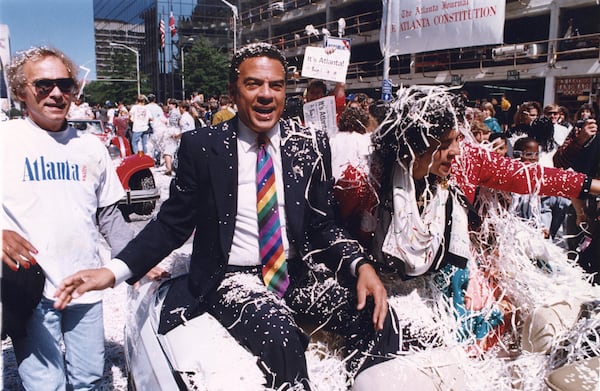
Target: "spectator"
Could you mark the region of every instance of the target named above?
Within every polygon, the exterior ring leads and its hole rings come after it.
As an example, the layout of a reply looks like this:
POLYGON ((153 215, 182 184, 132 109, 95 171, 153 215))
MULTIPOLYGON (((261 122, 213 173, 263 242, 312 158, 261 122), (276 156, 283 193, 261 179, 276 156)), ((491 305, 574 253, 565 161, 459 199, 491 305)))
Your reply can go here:
POLYGON ((212 119, 214 115, 218 112, 219 108, 219 102, 215 96, 211 96, 208 100, 208 110, 205 115, 205 119, 204 120, 206 124, 212 124, 212 119))
POLYGON ((194 119, 196 128, 202 128, 207 126, 206 121, 205 123, 204 119, 206 115, 206 109, 203 105, 196 102, 193 102, 190 107, 190 113, 194 119))
POLYGON ((115 115, 117 112, 115 108, 113 106, 111 102, 112 101, 107 100, 105 103, 105 105, 107 109, 107 122, 112 125, 114 125, 114 119, 115 115))
POLYGON ((180 133, 179 122, 181 118, 181 113, 178 107, 180 103, 175 99, 172 98, 168 100, 168 106, 169 110, 168 115, 168 121, 167 130, 162 140, 163 150, 163 157, 165 164, 165 175, 170 176, 173 171, 173 159, 177 150, 178 144, 178 140, 180 133))
POLYGON ((192 116, 189 111, 191 105, 186 101, 182 101, 179 106, 181 116, 179 120, 179 125, 180 133, 178 138, 180 138, 182 133, 190 131, 196 129, 194 118, 192 116))
POLYGON ((553 167, 553 156, 556 151, 558 146, 553 136, 554 129, 554 125, 548 117, 544 116, 540 116, 531 122, 527 135, 535 139, 540 144, 540 164, 546 167, 553 167))
POLYGON ((142 151, 147 154, 147 144, 149 125, 150 127, 150 114, 145 105, 148 98, 144 95, 139 95, 137 98, 136 104, 132 106, 129 112, 130 120, 132 124, 131 128, 132 134, 131 142, 132 146, 132 151, 135 155, 140 150, 139 144, 141 141, 142 151))
POLYGON ((126 108, 122 107, 118 112, 117 116, 113 120, 113 124, 117 133, 119 136, 127 138, 131 145, 131 138, 129 134, 129 116, 128 112, 126 108))
POLYGON ((511 125, 512 120, 511 122, 510 112, 512 105, 505 94, 503 94, 501 98, 500 104, 501 112, 501 120, 499 121, 503 127, 503 131, 505 132, 509 129, 511 125))
POLYGON ((509 143, 507 137, 505 133, 490 133, 489 141, 492 145, 492 150, 501 155, 502 156, 508 156, 512 155, 512 147, 509 143))
MULTIPOLYGON (((518 216, 528 220, 533 221, 536 226, 541 229, 546 238, 550 238, 550 228, 552 216, 548 213, 542 214, 542 201, 540 196, 536 194, 513 194, 510 210, 518 216)), ((537 163, 539 159, 539 143, 532 137, 527 136, 518 139, 514 146, 513 157, 525 163, 537 163)))
POLYGON ((98 239, 99 231, 109 243, 113 256, 133 237, 116 204, 125 194, 106 148, 95 135, 80 134, 65 121, 73 97, 77 90, 77 67, 59 50, 35 46, 17 55, 7 69, 13 97, 27 108, 28 118, 0 123, 3 164, 2 175, 3 190, 2 247, 2 299, 4 319, 25 310, 17 306, 32 305, 30 316, 21 317, 22 326, 6 331, 11 337, 23 386, 28 390, 97 389, 104 371, 104 337, 101 295, 97 292, 85 293, 60 310, 54 309, 54 295, 61 279, 82 267, 100 267, 102 263, 98 239), (29 271, 39 274, 43 290, 35 300, 26 301, 28 293, 23 286, 10 293, 11 283, 17 282, 29 271))
POLYGON ((571 118, 570 113, 567 107, 563 106, 559 106, 559 111, 560 113, 558 123, 564 126, 568 129, 569 133, 572 129, 571 118))
MULTIPOLYGON (((570 168, 578 172, 584 173, 595 178, 600 178, 600 138, 596 136, 598 129, 592 105, 588 104, 583 104, 576 113, 574 126, 566 140, 558 149, 553 158, 554 163, 557 167, 570 168)), ((595 197, 588 197, 584 199, 572 199, 575 216, 568 221, 568 232, 574 238, 569 243, 569 248, 573 250, 578 248, 579 256, 578 261, 587 272, 596 273, 594 277, 595 283, 600 283, 600 225, 598 205, 595 197)))
POLYGON ((568 135, 569 129, 565 126, 560 123, 561 114, 561 110, 559 106, 555 104, 551 104, 544 107, 544 115, 550 119, 553 125, 553 139, 557 147, 561 145, 564 141, 568 135))
POLYGON ((542 112, 540 104, 535 101, 527 101, 518 106, 514 118, 514 123, 507 133, 512 143, 514 143, 515 137, 519 137, 527 135, 531 124, 542 112))
POLYGON ((88 103, 82 101, 80 97, 76 97, 74 101, 71 102, 69 110, 67 117, 69 119, 95 119, 94 115, 88 103))
POLYGON ((370 135, 367 133, 369 120, 369 116, 367 112, 361 108, 353 107, 347 107, 342 113, 339 119, 338 128, 338 132, 333 135, 330 140, 332 152, 332 169, 333 177, 337 179, 341 177, 347 166, 350 165, 355 169, 362 168, 365 172, 367 165, 368 158, 370 151, 370 135))
MULTIPOLYGON (((338 130, 330 139, 331 149, 332 176, 337 180, 334 189, 336 193, 342 190, 347 196, 350 189, 361 189, 364 184, 368 183, 369 167, 369 160, 371 149, 371 139, 368 127, 369 119, 369 114, 359 107, 348 106, 342 113, 339 119, 338 130)), ((373 210, 367 210, 364 214, 354 215, 353 208, 340 209, 340 215, 345 226, 352 235, 360 239, 364 245, 368 242, 369 234, 362 234, 361 225, 364 219, 372 218, 373 210)), ((370 194, 365 192, 358 192, 352 195, 357 203, 373 203, 370 199, 362 200, 362 196, 370 194)), ((371 232, 367 228, 366 232, 371 232)))
POLYGON ((488 142, 490 140, 491 132, 490 130, 484 122, 477 120, 471 121, 471 132, 478 143, 488 142))
POLYGON ((219 111, 213 116, 212 121, 212 125, 216 125, 220 123, 228 120, 234 117, 236 113, 232 105, 232 101, 230 96, 226 95, 221 95, 219 99, 219 111))
POLYGON ((498 121, 495 117, 496 113, 493 104, 490 102, 486 102, 481 106, 481 110, 483 114, 484 120, 485 125, 489 128, 491 132, 496 133, 502 133, 502 128, 498 121))
MULTIPOLYGON (((315 100, 320 99, 328 95, 327 92, 327 86, 323 80, 314 79, 308 82, 307 88, 305 92, 305 102, 311 102, 315 100)), ((336 113, 336 120, 337 120, 345 108, 346 102, 345 83, 337 82, 333 90, 329 95, 334 97, 335 101, 336 113)))
POLYGON ((284 112, 282 116, 285 119, 291 119, 297 121, 299 124, 304 122, 303 116, 304 118, 303 111, 303 103, 304 101, 302 96, 299 95, 295 96, 291 96, 286 98, 286 102, 284 112))
POLYGON ((149 135, 153 148, 153 157, 156 162, 156 166, 160 166, 161 158, 163 154, 163 150, 162 141, 167 130, 167 122, 168 122, 163 109, 160 105, 156 103, 156 96, 152 94, 147 95, 148 103, 146 107, 149 114, 150 122, 149 126, 151 130, 149 135))

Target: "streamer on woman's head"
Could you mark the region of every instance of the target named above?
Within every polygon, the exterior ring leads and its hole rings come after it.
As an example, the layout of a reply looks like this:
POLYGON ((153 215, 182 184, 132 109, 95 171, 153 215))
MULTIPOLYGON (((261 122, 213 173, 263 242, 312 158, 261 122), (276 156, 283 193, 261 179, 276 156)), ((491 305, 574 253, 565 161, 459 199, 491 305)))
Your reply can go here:
POLYGON ((462 131, 469 126, 465 116, 465 105, 464 98, 453 92, 451 88, 440 86, 418 86, 402 87, 398 90, 395 100, 390 104, 388 114, 373 135, 373 143, 376 150, 389 158, 392 153, 395 159, 410 160, 426 151, 431 145, 431 139, 439 140, 443 133, 451 129, 462 131))

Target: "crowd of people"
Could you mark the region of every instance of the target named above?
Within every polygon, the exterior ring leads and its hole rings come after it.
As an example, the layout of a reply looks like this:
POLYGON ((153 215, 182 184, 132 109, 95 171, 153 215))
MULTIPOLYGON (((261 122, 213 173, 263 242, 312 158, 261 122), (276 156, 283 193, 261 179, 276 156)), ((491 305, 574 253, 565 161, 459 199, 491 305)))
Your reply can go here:
MULTIPOLYGON (((7 67, 13 95, 25 105, 28 118, 0 124, 2 137, 23 137, 18 144, 3 142, 4 173, 3 178, 3 282, 14 280, 13 291, 3 289, 3 299, 30 292, 27 311, 4 306, 2 331, 12 337, 20 373, 25 389, 47 389, 51 381, 58 388, 93 389, 102 375, 101 303, 96 292, 123 283, 134 284, 193 234, 189 273, 171 280, 157 332, 166 334, 186 320, 208 312, 257 358, 269 389, 313 389, 304 353, 310 338, 302 327, 306 322, 343 339, 342 354, 353 390, 420 389, 465 389, 480 358, 499 363, 497 372, 485 372, 487 388, 500 389, 501 374, 511 373, 526 387, 537 390, 549 370, 599 353, 593 324, 583 322, 580 307, 598 298, 597 278, 600 243, 595 196, 600 195, 597 127, 592 106, 583 106, 571 123, 560 117, 561 107, 530 102, 519 103, 513 125, 496 117, 496 106, 505 114, 512 105, 504 96, 499 105, 486 101, 473 108, 463 94, 443 86, 401 86, 392 102, 382 102, 362 93, 346 94, 344 83, 337 83, 331 92, 336 102, 337 129, 331 134, 304 127, 300 109, 286 111, 286 59, 276 47, 261 42, 240 48, 231 59, 227 94, 211 100, 203 113, 201 99, 169 100, 162 108, 154 95, 140 95, 132 107, 106 105, 106 117, 120 134, 130 134, 133 150, 148 153, 148 139, 168 175, 175 173, 168 197, 157 214, 134 239, 114 205, 123 193, 104 147, 67 126, 69 114, 77 85, 73 64, 58 50, 31 48, 7 67), (112 259, 101 266, 94 238, 99 230, 111 245, 112 259), (515 350, 529 353, 544 369, 535 373, 513 356, 510 364, 505 357, 515 350), (67 186, 37 160, 63 167, 67 186), (564 237, 588 237, 585 249, 579 240, 573 249, 558 237, 561 226, 564 237), (582 336, 578 346, 566 346, 565 338, 572 331, 582 336), (51 225, 69 215, 69 224, 59 231, 51 225), (575 223, 567 225, 569 206, 574 209, 575 223), (42 210, 50 209, 57 217, 48 219, 42 210), (67 355, 63 359, 60 342, 65 343, 67 355), (20 315, 5 323, 6 315, 20 315)), ((329 95, 324 81, 312 81, 303 100, 308 102, 329 95)))

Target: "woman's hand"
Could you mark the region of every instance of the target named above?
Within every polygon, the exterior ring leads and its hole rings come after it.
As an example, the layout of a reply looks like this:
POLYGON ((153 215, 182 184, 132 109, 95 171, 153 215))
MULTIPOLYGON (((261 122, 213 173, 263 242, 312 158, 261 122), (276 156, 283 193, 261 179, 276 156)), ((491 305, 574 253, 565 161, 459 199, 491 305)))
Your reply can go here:
POLYGON ((33 245, 16 232, 9 230, 2 230, 2 260, 11 270, 16 271, 22 266, 28 270, 32 264, 36 264, 37 262, 33 255, 38 253, 38 251, 33 245))

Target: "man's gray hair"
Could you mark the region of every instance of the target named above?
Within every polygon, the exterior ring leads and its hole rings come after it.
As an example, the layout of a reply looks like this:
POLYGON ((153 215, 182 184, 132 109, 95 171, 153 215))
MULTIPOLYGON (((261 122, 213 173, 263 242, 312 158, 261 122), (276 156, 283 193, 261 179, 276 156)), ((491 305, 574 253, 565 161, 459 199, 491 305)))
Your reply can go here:
POLYGON ((77 69, 73 61, 69 58, 60 50, 53 48, 43 46, 39 47, 34 47, 18 53, 7 67, 7 75, 10 91, 14 100, 19 100, 18 95, 22 95, 25 87, 26 83, 31 81, 26 80, 24 72, 24 64, 39 61, 47 57, 55 57, 61 60, 66 67, 70 77, 74 80, 75 85, 74 90, 79 89, 79 83, 77 77, 77 69))

